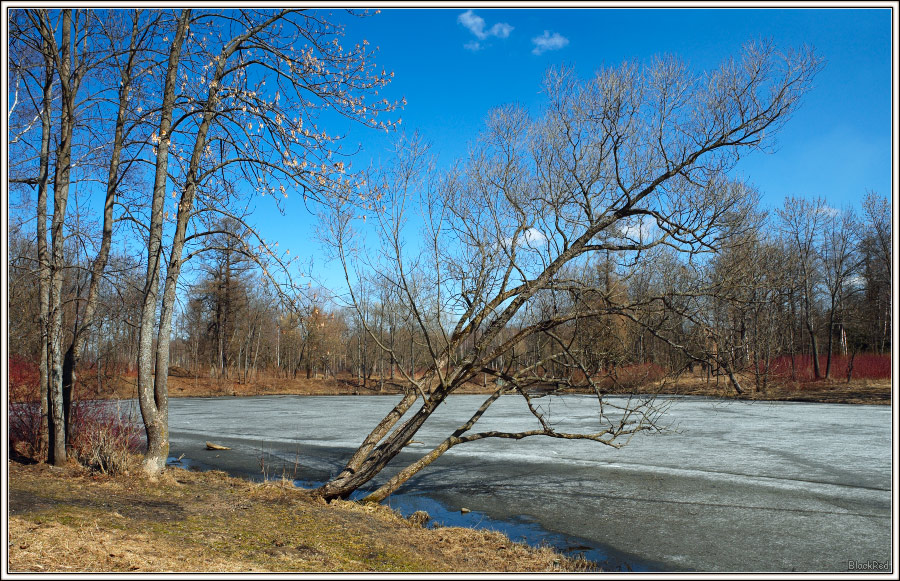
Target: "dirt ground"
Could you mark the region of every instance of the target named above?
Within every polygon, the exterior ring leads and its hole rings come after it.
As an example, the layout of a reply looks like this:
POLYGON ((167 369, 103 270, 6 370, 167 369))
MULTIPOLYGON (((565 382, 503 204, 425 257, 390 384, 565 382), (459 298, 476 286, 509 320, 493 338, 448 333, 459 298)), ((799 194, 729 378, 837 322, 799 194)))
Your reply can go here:
POLYGON ((74 464, 63 468, 8 462, 8 572, 16 572, 450 572, 568 572, 596 570, 594 564, 566 557, 547 548, 537 549, 513 542, 499 533, 452 527, 426 528, 385 507, 338 501, 328 504, 289 483, 254 483, 215 472, 195 472, 171 468, 153 482, 142 476, 94 476, 74 464))
MULTIPOLYGON (((699 373, 695 373, 627 388, 629 393, 657 393, 663 395, 688 395, 755 400, 819 402, 827 403, 891 404, 891 379, 875 380, 825 380, 804 383, 774 382, 761 391, 755 389, 752 377, 739 377, 745 393, 738 395, 725 377, 708 379, 699 373)), ((399 385, 386 381, 381 390, 377 390, 377 382, 371 382, 365 387, 358 385, 354 377, 322 378, 283 378, 262 375, 245 382, 234 380, 192 376, 183 370, 176 370, 168 377, 169 397, 201 397, 269 395, 374 395, 400 392, 399 385)), ((107 389, 97 395, 104 398, 130 398, 136 396, 136 378, 122 377, 106 385, 107 389)), ((489 393, 492 386, 472 383, 456 393, 489 393)))

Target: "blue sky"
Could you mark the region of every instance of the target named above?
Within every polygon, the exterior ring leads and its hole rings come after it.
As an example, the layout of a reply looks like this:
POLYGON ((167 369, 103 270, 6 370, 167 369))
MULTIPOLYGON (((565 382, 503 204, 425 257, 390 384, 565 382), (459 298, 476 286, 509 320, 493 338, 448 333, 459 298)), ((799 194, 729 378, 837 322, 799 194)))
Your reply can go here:
MULTIPOLYGON (((405 97, 408 105, 400 113, 405 131, 417 130, 431 142, 443 165, 465 154, 467 143, 475 137, 489 108, 516 101, 538 110, 541 103, 540 87, 543 74, 551 65, 568 64, 586 78, 602 65, 617 65, 630 58, 642 62, 659 53, 676 54, 697 69, 710 68, 737 52, 746 41, 770 37, 782 49, 810 44, 826 62, 801 108, 778 135, 776 154, 755 153, 742 160, 733 172, 759 188, 765 208, 781 207, 785 196, 823 196, 834 207, 856 206, 867 190, 892 195, 891 13, 889 9, 786 9, 612 8, 558 9, 421 8, 417 9, 386 9, 366 19, 352 18, 335 10, 334 16, 347 24, 347 44, 365 39, 379 47, 378 63, 396 75, 385 96, 405 97)), ((260 207, 263 229, 303 255, 319 253, 311 239, 315 223, 297 199, 289 200, 283 219, 260 207)), ((360 127, 352 129, 349 140, 366 148, 359 161, 382 159, 388 138, 360 127)), ((336 280, 320 259, 316 261, 325 280, 336 280)))

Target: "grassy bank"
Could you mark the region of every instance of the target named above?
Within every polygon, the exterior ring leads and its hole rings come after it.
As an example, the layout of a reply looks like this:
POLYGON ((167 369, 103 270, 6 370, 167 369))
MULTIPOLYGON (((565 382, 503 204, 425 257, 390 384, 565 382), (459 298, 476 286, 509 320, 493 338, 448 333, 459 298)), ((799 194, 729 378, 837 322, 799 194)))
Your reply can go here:
POLYGON ((142 476, 95 476, 75 464, 59 469, 44 464, 8 463, 9 572, 453 572, 558 572, 590 570, 589 563, 564 557, 548 548, 537 549, 513 542, 499 533, 452 527, 425 528, 385 507, 338 501, 328 504, 287 483, 254 483, 217 472, 196 472, 170 468, 154 482, 142 476))

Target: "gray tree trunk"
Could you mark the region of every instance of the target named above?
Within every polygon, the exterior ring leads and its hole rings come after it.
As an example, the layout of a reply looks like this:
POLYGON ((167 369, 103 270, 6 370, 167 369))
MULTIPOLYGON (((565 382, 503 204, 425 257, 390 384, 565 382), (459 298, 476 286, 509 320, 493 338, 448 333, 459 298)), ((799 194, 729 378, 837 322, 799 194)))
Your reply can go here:
MULTIPOLYGON (((101 280, 109 257, 114 221, 113 211, 118 183, 118 177, 122 148, 124 140, 124 126, 135 56, 136 40, 138 32, 138 14, 134 14, 132 32, 127 62, 121 73, 118 110, 115 127, 113 146, 109 163, 100 249, 92 265, 88 294, 80 324, 75 327, 72 342, 66 354, 63 368, 62 387, 65 410, 66 425, 71 432, 70 420, 74 386, 76 379, 75 371, 80 359, 88 331, 92 325, 98 299, 101 280)), ((69 440, 72 434, 67 433, 69 440)))
POLYGON ((52 89, 54 69, 53 60, 49 53, 50 46, 45 37, 42 41, 45 70, 45 83, 43 88, 41 116, 42 126, 40 159, 39 164, 36 235, 37 239, 39 295, 39 315, 40 349, 39 366, 40 398, 41 406, 39 456, 49 452, 50 444, 49 412, 50 407, 49 356, 49 310, 50 262, 47 244, 47 201, 49 172, 52 89))
POLYGON ((51 221, 51 258, 49 300, 49 326, 48 337, 50 357, 49 409, 50 443, 49 461, 55 465, 63 465, 66 460, 66 431, 63 395, 62 312, 62 288, 64 269, 65 218, 68 198, 71 163, 71 152, 74 124, 75 102, 79 80, 73 71, 72 38, 72 10, 64 10, 62 14, 61 43, 58 49, 59 57, 58 75, 60 79, 61 99, 59 131, 54 182, 54 209, 51 221))
MULTIPOLYGON (((154 475, 164 468, 168 453, 167 396, 164 385, 158 386, 154 380, 161 373, 153 367, 159 363, 153 349, 153 345, 160 279, 160 263, 162 251, 163 209, 165 199, 170 135, 175 97, 175 89, 182 46, 186 33, 191 11, 187 8, 179 14, 176 32, 170 49, 162 102, 159 137, 148 243, 148 260, 140 322, 138 358, 138 398, 147 439, 147 446, 143 466, 146 473, 154 475)), ((163 369, 161 374, 166 377, 167 369, 163 369)))

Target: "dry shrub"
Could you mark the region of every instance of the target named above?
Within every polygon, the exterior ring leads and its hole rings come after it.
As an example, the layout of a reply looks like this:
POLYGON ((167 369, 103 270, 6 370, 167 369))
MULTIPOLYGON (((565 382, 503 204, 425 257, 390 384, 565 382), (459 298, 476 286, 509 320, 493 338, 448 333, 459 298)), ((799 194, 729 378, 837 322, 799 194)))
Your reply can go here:
POLYGON ((600 382, 603 387, 614 392, 627 393, 663 380, 669 373, 661 366, 654 363, 644 363, 618 367, 614 367, 600 382))
POLYGON ((143 446, 142 431, 132 412, 124 413, 118 402, 99 401, 98 400, 78 402, 73 410, 71 446, 78 461, 94 472, 113 475, 120 474, 127 474, 132 463, 132 456, 139 452, 143 446))
MULTIPOLYGON (((124 413, 118 402, 87 400, 76 402, 73 406, 69 429, 69 446, 76 459, 93 471, 108 474, 126 473, 130 464, 129 456, 140 451, 143 444, 141 426, 132 413, 124 413)), ((38 367, 35 363, 17 355, 11 355, 9 359, 8 410, 9 429, 8 434, 10 450, 20 455, 36 461, 45 461, 47 451, 42 448, 41 437, 41 411, 38 367)))

